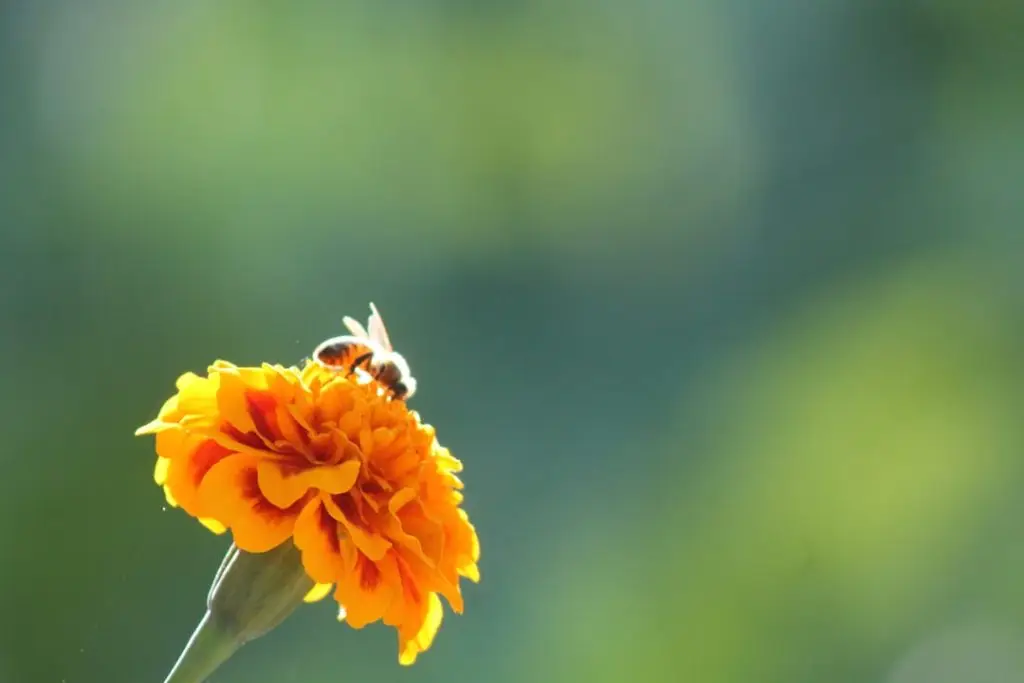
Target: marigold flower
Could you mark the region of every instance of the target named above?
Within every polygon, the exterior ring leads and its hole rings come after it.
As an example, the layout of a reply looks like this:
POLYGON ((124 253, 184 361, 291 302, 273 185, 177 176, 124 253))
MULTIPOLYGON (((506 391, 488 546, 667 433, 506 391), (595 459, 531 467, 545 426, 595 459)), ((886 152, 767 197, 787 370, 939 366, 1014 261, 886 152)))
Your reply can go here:
POLYGON ((217 533, 229 530, 238 549, 259 554, 290 542, 300 550, 304 570, 317 585, 308 599, 320 599, 332 589, 342 617, 355 629, 379 620, 398 629, 400 663, 410 664, 429 647, 442 621, 441 595, 458 614, 464 610, 459 577, 478 582, 479 544, 475 530, 461 507, 461 463, 436 441, 435 431, 402 401, 390 399, 374 381, 329 370, 311 361, 299 368, 265 364, 257 368, 216 361, 204 377, 188 372, 177 380, 177 393, 165 403, 156 419, 135 433, 156 435, 156 481, 164 490, 167 499, 217 533))

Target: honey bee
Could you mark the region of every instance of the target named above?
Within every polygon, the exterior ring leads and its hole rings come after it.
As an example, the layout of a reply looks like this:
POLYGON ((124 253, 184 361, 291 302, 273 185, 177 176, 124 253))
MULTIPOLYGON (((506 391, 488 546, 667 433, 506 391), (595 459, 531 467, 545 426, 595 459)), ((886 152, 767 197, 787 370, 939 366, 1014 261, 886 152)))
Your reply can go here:
POLYGON ((342 321, 352 334, 330 338, 318 345, 313 353, 313 359, 323 367, 344 372, 349 376, 360 369, 381 384, 395 399, 404 400, 412 396, 416 389, 416 381, 412 376, 407 362, 401 355, 394 351, 382 319, 375 305, 370 302, 371 314, 365 329, 359 321, 347 316, 342 321))

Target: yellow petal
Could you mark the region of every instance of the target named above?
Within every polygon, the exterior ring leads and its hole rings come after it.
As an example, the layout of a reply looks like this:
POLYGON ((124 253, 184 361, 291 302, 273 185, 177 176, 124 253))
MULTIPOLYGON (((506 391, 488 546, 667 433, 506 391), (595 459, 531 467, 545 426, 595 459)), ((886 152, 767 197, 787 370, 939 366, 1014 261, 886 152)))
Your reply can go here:
POLYGON ((163 490, 165 495, 165 499, 169 506, 174 507, 179 507, 179 503, 173 495, 171 491, 169 486, 164 485, 163 490))
POLYGON ((466 566, 459 569, 459 574, 462 576, 475 583, 479 583, 480 577, 478 566, 474 563, 466 566))
POLYGON ((157 485, 163 486, 167 479, 167 475, 170 463, 170 459, 158 456, 154 471, 154 480, 157 485))
POLYGON ((219 378, 216 374, 208 378, 200 377, 192 373, 187 373, 178 379, 177 405, 171 410, 171 401, 167 402, 159 415, 164 418, 183 415, 210 415, 215 413, 216 407, 216 395, 219 384, 219 378), (166 410, 170 414, 164 414, 166 410))
POLYGON ((246 393, 248 388, 242 378, 234 372, 223 372, 220 376, 220 385, 217 395, 217 408, 222 418, 243 434, 257 431, 247 406, 246 393))
POLYGON ((312 603, 320 600, 330 594, 333 584, 327 583, 318 583, 304 596, 303 601, 306 603, 312 603))
POLYGON ((138 428, 134 433, 135 436, 154 434, 166 429, 178 426, 173 423, 165 422, 159 418, 157 418, 152 421, 138 428))
POLYGON ((210 518, 199 518, 199 522, 209 530, 217 535, 223 534, 226 530, 226 527, 217 520, 210 518))
POLYGON ((186 372, 177 379, 175 384, 177 391, 184 391, 188 389, 188 387, 198 381, 202 381, 202 379, 196 374, 192 372, 186 372))
POLYGON ((415 637, 404 643, 400 643, 399 663, 404 666, 408 666, 414 663, 418 655, 429 648, 440 627, 443 617, 443 609, 440 599, 436 593, 430 593, 428 597, 426 613, 423 623, 415 637))

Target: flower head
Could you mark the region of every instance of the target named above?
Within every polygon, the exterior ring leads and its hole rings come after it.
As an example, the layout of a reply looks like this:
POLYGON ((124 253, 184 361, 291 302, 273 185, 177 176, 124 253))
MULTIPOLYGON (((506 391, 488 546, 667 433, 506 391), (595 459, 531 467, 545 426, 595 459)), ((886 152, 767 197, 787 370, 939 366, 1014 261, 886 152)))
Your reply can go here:
POLYGON ((156 419, 136 432, 156 435, 156 482, 163 487, 167 499, 218 533, 229 530, 238 549, 258 554, 291 542, 299 549, 305 571, 318 585, 317 597, 323 597, 332 587, 343 617, 354 629, 379 620, 398 629, 400 663, 410 664, 431 645, 442 619, 441 595, 458 614, 463 608, 459 577, 478 581, 479 544, 475 530, 461 507, 460 462, 438 443, 434 430, 402 401, 390 399, 377 383, 365 377, 343 375, 308 361, 302 368, 267 365, 243 368, 218 360, 204 377, 188 372, 177 380, 177 393, 165 403, 156 419))

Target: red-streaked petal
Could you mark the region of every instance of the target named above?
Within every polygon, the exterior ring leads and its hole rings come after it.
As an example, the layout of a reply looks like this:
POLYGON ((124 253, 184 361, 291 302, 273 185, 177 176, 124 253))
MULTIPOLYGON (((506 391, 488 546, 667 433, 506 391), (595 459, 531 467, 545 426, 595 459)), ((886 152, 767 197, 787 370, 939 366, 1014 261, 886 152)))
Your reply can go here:
POLYGON ((339 523, 328 515, 322 504, 321 499, 318 497, 311 500, 303 509, 295 523, 294 534, 294 543, 301 552, 303 565, 308 575, 319 583, 332 583, 338 580, 344 570, 338 533, 339 523))
POLYGON ((380 561, 391 546, 390 542, 374 531, 365 527, 363 523, 355 517, 355 512, 351 507, 351 501, 342 495, 338 497, 324 497, 324 505, 328 512, 333 518, 342 523, 356 547, 373 561, 380 561), (342 509, 341 504, 344 504, 346 509, 342 509))
POLYGON ((335 597, 346 613, 346 620, 353 628, 361 628, 367 624, 382 618, 396 600, 400 600, 399 580, 393 555, 389 554, 377 562, 371 560, 348 543, 344 543, 343 547, 346 557, 345 570, 337 585, 335 597))
POLYGON ((349 461, 341 464, 306 468, 302 469, 283 463, 264 460, 258 465, 258 483, 263 495, 272 503, 281 508, 285 508, 293 504, 311 490, 317 490, 332 494, 340 494, 348 492, 356 482, 362 465, 360 461, 349 461))
MULTIPOLYGON (((186 455, 178 455, 169 460, 164 484, 176 502, 187 512, 196 517, 206 517, 211 516, 199 495, 199 488, 204 478, 215 465, 233 453, 210 440, 201 440, 185 434, 180 444, 189 449, 186 455)), ((161 433, 170 437, 177 432, 169 431, 161 433)))
POLYGON ((199 496, 204 506, 209 512, 207 516, 212 517, 231 529, 234 542, 242 550, 256 553, 268 551, 288 539, 292 534, 296 521, 305 501, 299 501, 285 509, 278 508, 265 499, 259 489, 257 472, 258 460, 247 454, 235 454, 217 463, 204 477, 199 490, 199 496))

